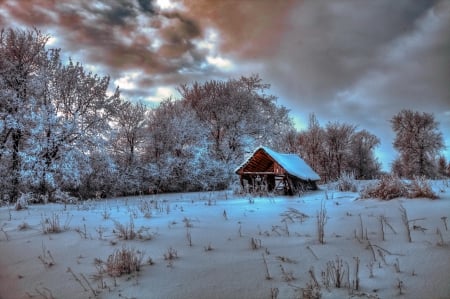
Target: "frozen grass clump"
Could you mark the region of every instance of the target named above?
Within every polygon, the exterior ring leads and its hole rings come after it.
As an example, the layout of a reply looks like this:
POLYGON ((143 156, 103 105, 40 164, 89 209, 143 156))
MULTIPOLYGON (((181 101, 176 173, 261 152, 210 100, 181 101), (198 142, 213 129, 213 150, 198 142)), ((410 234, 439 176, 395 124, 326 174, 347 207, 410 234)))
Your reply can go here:
POLYGON ((130 274, 135 272, 139 272, 141 267, 144 254, 143 252, 130 248, 123 247, 122 249, 117 249, 110 255, 108 257, 106 264, 106 269, 108 274, 113 277, 118 277, 124 274, 130 274))
POLYGON ((73 204, 77 203, 78 199, 77 198, 72 196, 67 192, 62 191, 59 189, 58 189, 54 192, 53 196, 53 200, 56 202, 59 202, 73 204))
POLYGON ((29 203, 33 201, 33 194, 28 192, 29 193, 22 193, 15 203, 14 209, 17 211, 28 208, 29 203))
POLYGON ((437 194, 433 191, 430 185, 428 180, 424 177, 415 177, 413 181, 410 183, 409 188, 408 197, 411 198, 425 198, 436 199, 438 198, 437 194))
POLYGON ((366 186, 360 193, 361 198, 377 198, 385 200, 390 200, 394 198, 403 197, 407 197, 408 193, 407 185, 397 176, 393 175, 387 175, 381 177, 377 183, 366 186))
POLYGON ((343 173, 338 179, 337 184, 337 188, 339 191, 346 192, 357 192, 358 190, 357 184, 356 184, 354 176, 352 173, 343 173))

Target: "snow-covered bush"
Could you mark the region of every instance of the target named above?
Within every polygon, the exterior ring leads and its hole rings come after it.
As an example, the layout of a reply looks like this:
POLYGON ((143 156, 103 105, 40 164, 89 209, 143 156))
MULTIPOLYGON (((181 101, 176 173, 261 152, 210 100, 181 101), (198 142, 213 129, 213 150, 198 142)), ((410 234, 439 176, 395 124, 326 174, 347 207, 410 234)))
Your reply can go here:
POLYGON ((409 185, 408 196, 410 198, 424 198, 437 199, 438 197, 434 192, 431 187, 428 180, 424 177, 415 177, 409 185))
POLYGON ((360 192, 361 198, 379 198, 385 200, 389 200, 395 198, 401 197, 412 198, 418 198, 420 197, 434 199, 438 198, 430 186, 428 180, 423 177, 416 177, 409 183, 405 182, 395 175, 388 175, 382 177, 377 183, 369 185, 360 192))
POLYGON ((33 195, 34 194, 27 192, 29 193, 22 193, 18 199, 15 204, 15 210, 19 210, 26 209, 30 203, 34 200, 33 195))
POLYGON ((366 186, 360 193, 361 198, 379 198, 384 200, 388 200, 399 197, 406 197, 408 194, 408 190, 407 186, 398 176, 392 175, 387 175, 382 177, 377 183, 366 186))
POLYGON ((72 196, 67 192, 62 191, 59 189, 58 189, 54 192, 53 196, 53 200, 58 201, 56 202, 71 203, 76 203, 78 199, 77 198, 72 196))
POLYGON ((354 174, 352 173, 344 173, 338 178, 337 183, 337 189, 340 191, 346 192, 348 191, 352 192, 356 192, 359 190, 355 181, 354 174))

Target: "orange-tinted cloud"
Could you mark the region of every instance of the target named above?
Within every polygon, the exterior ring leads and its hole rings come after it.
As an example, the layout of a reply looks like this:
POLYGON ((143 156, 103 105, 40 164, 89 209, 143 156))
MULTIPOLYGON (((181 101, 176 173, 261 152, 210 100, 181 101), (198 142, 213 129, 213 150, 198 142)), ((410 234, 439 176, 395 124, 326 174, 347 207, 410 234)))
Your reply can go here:
POLYGON ((220 49, 226 53, 232 53, 238 57, 250 59, 255 59, 275 54, 281 38, 281 33, 289 28, 289 15, 293 7, 301 5, 301 1, 297 0, 285 0, 281 1, 265 0, 238 1, 204 0, 182 0, 183 4, 187 9, 187 14, 201 22, 203 26, 211 26, 217 29, 220 34, 220 49))

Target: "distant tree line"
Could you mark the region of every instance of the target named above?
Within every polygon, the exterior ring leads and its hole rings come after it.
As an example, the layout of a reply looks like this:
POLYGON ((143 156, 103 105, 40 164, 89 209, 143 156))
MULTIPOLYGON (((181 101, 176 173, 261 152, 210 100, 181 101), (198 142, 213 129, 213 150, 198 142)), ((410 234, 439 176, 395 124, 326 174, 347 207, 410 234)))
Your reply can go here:
MULTIPOLYGON (((270 87, 257 75, 224 81, 197 82, 179 86, 180 99, 165 98, 156 108, 150 109, 140 102, 136 103, 122 98, 118 88, 112 93, 108 92, 110 78, 100 76, 84 69, 81 63, 69 60, 67 64, 61 63, 60 50, 45 48, 49 38, 38 30, 7 29, 0 32, 0 177, 0 199, 16 201, 21 193, 32 192, 53 200, 60 190, 85 199, 100 193, 106 196, 135 194, 141 192, 165 192, 224 189, 234 180, 234 170, 257 145, 265 145, 278 150, 298 153, 320 174, 324 181, 334 180, 347 171, 357 178, 370 179, 380 175, 380 164, 374 155, 374 149, 381 143, 378 138, 366 130, 357 130, 357 126, 335 122, 320 126, 315 115, 311 115, 307 129, 299 132, 294 128, 288 109, 277 104, 276 97, 268 93, 270 87)), ((449 167, 444 157, 437 156, 443 147, 442 136, 432 115, 403 111, 392 119, 393 130, 398 134, 394 145, 400 154, 392 170, 403 176, 424 175, 429 176, 448 175, 449 167), (424 121, 415 127, 410 117, 415 117, 424 121)))

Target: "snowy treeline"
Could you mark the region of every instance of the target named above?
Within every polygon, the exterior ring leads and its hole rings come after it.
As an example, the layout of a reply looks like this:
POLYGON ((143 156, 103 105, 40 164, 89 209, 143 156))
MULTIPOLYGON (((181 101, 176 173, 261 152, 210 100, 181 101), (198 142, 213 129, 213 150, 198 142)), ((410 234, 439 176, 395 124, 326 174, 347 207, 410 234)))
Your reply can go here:
POLYGON ((277 106, 275 97, 265 93, 269 87, 257 75, 224 82, 212 81, 201 84, 196 83, 178 87, 183 97, 179 100, 165 99, 156 109, 149 109, 141 103, 133 103, 121 98, 118 88, 112 94, 108 92, 109 77, 102 77, 85 70, 81 64, 70 61, 66 65, 61 62, 59 50, 45 48, 49 37, 36 30, 25 31, 10 29, 1 31, 0 42, 0 143, 1 199, 15 201, 23 192, 36 192, 51 200, 61 190, 82 197, 90 197, 100 192, 106 195, 119 195, 140 192, 220 189, 229 185, 233 170, 247 151, 262 143, 274 146, 282 142, 282 132, 293 128, 286 108, 277 106))
MULTIPOLYGON (((332 180, 347 172, 354 173, 357 178, 372 178, 379 174, 380 166, 372 151, 381 141, 366 130, 357 131, 355 126, 343 123, 329 123, 324 127, 320 126, 315 116, 311 115, 308 128, 300 133, 295 130, 288 110, 276 103, 276 98, 268 93, 270 87, 257 75, 224 81, 210 81, 179 86, 180 99, 164 99, 157 108, 150 109, 143 104, 122 99, 118 88, 113 92, 108 92, 109 78, 90 73, 78 62, 61 63, 60 50, 45 48, 49 37, 36 30, 9 29, 1 31, 0 40, 0 182, 0 199, 16 201, 21 193, 34 192, 52 201, 62 191, 84 198, 99 195, 122 195, 143 192, 162 192, 225 189, 234 178, 233 171, 256 146, 264 145, 280 151, 299 153, 325 180, 332 180)), ((419 157, 425 166, 436 165, 434 156, 442 147, 442 139, 435 127, 430 130, 438 135, 436 147, 425 149, 419 157)), ((411 153, 397 147, 402 154, 402 165, 409 165, 411 153)), ((447 169, 445 158, 442 166, 447 169)), ((432 174, 420 171, 416 174, 432 174)))

